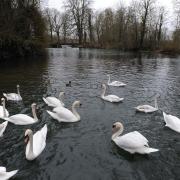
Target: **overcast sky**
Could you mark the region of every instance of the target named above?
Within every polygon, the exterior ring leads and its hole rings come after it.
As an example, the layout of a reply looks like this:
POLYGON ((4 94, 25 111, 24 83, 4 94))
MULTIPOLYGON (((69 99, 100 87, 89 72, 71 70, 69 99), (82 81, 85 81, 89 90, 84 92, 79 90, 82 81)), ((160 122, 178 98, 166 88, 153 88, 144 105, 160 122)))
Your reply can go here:
MULTIPOLYGON (((122 3, 123 4, 127 5, 133 0, 91 0, 93 1, 92 6, 93 9, 97 10, 104 9, 108 7, 110 7, 114 8, 118 7, 118 5, 122 3)), ((157 0, 157 5, 161 6, 165 6, 167 11, 168 11, 168 18, 166 22, 166 24, 168 28, 170 31, 173 30, 174 26, 173 19, 174 21, 173 10, 173 0, 157 0)), ((44 6, 51 8, 55 8, 59 10, 59 11, 63 11, 63 1, 65 0, 44 0, 44 6)))
MULTIPOLYGON (((103 9, 109 7, 115 7, 122 2, 124 3, 122 4, 127 4, 128 6, 128 3, 132 0, 93 0, 93 1, 92 5, 94 9, 103 9)), ((56 8, 60 10, 61 10, 62 6, 62 4, 63 0, 44 0, 46 1, 46 5, 51 8, 56 8)), ((168 10, 172 11, 172 6, 173 8, 172 1, 173 0, 157 0, 159 5, 164 5, 168 10)))

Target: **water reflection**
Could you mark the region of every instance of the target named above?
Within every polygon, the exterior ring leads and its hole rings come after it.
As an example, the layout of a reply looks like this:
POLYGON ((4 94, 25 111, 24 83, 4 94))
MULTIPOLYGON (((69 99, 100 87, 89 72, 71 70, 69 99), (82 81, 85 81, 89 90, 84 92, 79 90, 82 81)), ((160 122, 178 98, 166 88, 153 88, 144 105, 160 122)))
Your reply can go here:
POLYGON ((30 126, 15 126, 10 123, 3 138, 0 138, 0 165, 8 166, 8 169, 21 169, 16 178, 29 180, 44 179, 56 180, 63 179, 69 180, 84 179, 124 179, 143 179, 176 179, 180 175, 178 169, 180 165, 180 140, 178 134, 167 128, 164 128, 164 124, 161 110, 152 114, 148 114, 136 113, 133 107, 143 103, 154 105, 154 95, 159 94, 158 102, 160 109, 180 117, 180 103, 179 99, 180 93, 180 79, 179 62, 178 58, 170 58, 166 56, 148 54, 142 54, 124 53, 113 50, 104 50, 68 48, 60 49, 49 49, 49 59, 44 59, 30 60, 25 64, 22 62, 5 63, 0 65, 0 93, 5 92, 15 92, 17 83, 21 84, 21 92, 24 100, 23 103, 12 103, 8 102, 7 107, 11 115, 21 112, 31 115, 31 110, 30 106, 32 102, 36 102, 39 108, 38 115, 40 122, 30 126), (132 155, 116 147, 111 141, 111 126, 116 121, 121 121, 125 127, 125 133, 136 130, 140 131, 149 141, 150 146, 160 149, 160 152, 152 154, 148 156, 132 155), (49 95, 58 96, 60 91, 65 91, 66 95, 64 100, 66 107, 70 108, 74 100, 80 100, 83 106, 77 110, 81 116, 81 122, 73 124, 60 124, 47 115, 46 110, 51 108, 46 106, 41 97, 49 95), (47 148, 35 161, 31 162, 26 161, 24 153, 25 149, 24 138, 24 130, 31 127, 35 132, 42 127, 46 122, 48 126, 47 148), (107 89, 107 94, 115 94, 126 99, 121 104, 112 104, 101 100, 100 95, 102 90, 101 84, 107 82, 107 74, 111 74, 112 80, 120 80, 128 85, 123 88, 119 88, 111 87, 107 89), (68 81, 72 81, 72 87, 66 87, 65 85, 68 81))

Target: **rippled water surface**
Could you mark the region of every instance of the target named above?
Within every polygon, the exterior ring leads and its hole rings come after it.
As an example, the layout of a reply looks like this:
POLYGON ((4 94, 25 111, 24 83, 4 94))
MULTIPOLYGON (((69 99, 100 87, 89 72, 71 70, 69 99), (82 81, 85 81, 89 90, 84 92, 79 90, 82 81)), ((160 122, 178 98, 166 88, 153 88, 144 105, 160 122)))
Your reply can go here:
POLYGON ((180 134, 164 127, 164 123, 162 115, 162 110, 173 115, 180 117, 180 59, 160 56, 144 55, 141 57, 136 55, 110 50, 89 50, 65 48, 67 49, 49 49, 49 59, 26 60, 28 63, 17 62, 0 64, 0 95, 3 92, 16 92, 16 84, 20 84, 23 103, 17 103, 7 102, 7 108, 11 115, 18 113, 23 113, 31 115, 31 103, 36 102, 39 108, 37 113, 40 120, 38 123, 28 126, 16 126, 9 123, 6 131, 4 137, 0 138, 0 165, 6 166, 8 170, 19 169, 18 173, 14 179, 23 180, 115 180, 119 179, 124 180, 166 180, 180 179, 180 134), (117 121, 121 121, 125 128, 124 133, 137 130, 149 139, 149 145, 155 148, 159 148, 160 151, 149 155, 132 155, 118 148, 111 141, 111 130, 112 124, 117 121), (45 111, 52 108, 46 106, 42 100, 42 96, 58 96, 60 90, 66 93, 64 100, 66 107, 70 108, 73 101, 78 100, 82 101, 82 107, 78 109, 81 116, 81 121, 76 123, 70 124, 59 123, 51 118, 45 111), (25 152, 24 135, 25 129, 30 128, 34 131, 39 130, 46 122, 48 126, 47 145, 42 154, 35 160, 30 162, 25 159, 25 152), (111 74, 112 80, 120 80, 128 85, 123 88, 111 87, 107 89, 107 94, 114 94, 125 98, 123 102, 118 104, 114 104, 102 101, 100 98, 102 82, 107 83, 107 74, 111 74), (154 96, 158 93, 158 103, 160 111, 150 114, 136 113, 133 107, 144 103, 154 105, 154 96), (65 85, 69 80, 72 81, 72 87, 66 87, 65 85))

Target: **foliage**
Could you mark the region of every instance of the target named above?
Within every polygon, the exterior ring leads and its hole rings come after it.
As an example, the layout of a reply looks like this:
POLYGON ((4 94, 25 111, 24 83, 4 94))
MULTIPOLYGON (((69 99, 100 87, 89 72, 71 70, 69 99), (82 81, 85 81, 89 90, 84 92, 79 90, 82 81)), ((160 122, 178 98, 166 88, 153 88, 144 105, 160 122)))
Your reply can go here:
POLYGON ((6 58, 14 56, 18 56, 37 55, 41 54, 44 50, 45 44, 45 38, 44 34, 46 26, 45 25, 44 20, 39 9, 39 1, 37 0, 1 0, 0 3, 0 57, 2 58, 6 58))

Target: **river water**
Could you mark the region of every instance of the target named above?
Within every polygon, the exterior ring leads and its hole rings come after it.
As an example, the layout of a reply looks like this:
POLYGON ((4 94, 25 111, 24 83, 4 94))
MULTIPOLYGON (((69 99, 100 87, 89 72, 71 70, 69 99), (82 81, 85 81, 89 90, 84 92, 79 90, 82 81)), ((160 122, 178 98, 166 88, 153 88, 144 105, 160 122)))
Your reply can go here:
MULTIPOLYGON (((96 50, 63 48, 61 49, 49 49, 49 58, 32 60, 17 61, 7 62, 0 64, 0 91, 1 97, 3 92, 16 92, 16 84, 20 84, 20 90, 24 101, 20 103, 7 102, 7 108, 11 115, 19 113, 24 113, 31 116, 31 103, 36 102, 38 106, 37 114, 40 121, 35 124, 27 126, 17 126, 9 123, 3 138, 0 138, 0 166, 7 166, 7 170, 19 169, 18 174, 13 178, 19 180, 115 180, 119 179, 124 180, 169 180, 180 179, 180 134, 177 133, 165 127, 162 114, 162 110, 173 115, 180 117, 180 58, 157 55, 145 54, 141 56, 129 53, 124 53, 113 50, 96 50), (132 155, 118 148, 111 140, 111 130, 112 124, 117 121, 121 121, 124 125, 124 133, 130 132, 136 130, 142 133, 149 141, 149 145, 161 151, 147 155, 132 155), (80 100, 82 105, 78 110, 81 116, 81 121, 76 123, 69 124, 59 123, 48 115, 46 110, 50 109, 42 100, 42 96, 57 96, 61 90, 66 93, 64 100, 66 107, 70 108, 72 103, 76 100, 80 100), (46 123, 48 127, 47 142, 46 148, 38 158, 31 162, 25 160, 25 152, 24 133, 27 128, 31 128, 34 132, 40 129, 46 123), (114 94, 124 98, 123 103, 115 104, 105 102, 100 98, 101 90, 101 84, 107 82, 107 74, 111 74, 112 80, 120 80, 128 85, 122 88, 110 87, 107 90, 107 94, 114 94), (141 104, 147 104, 154 105, 154 96, 158 94, 158 101, 159 111, 151 114, 136 113, 134 107, 141 104), (68 81, 72 81, 72 87, 64 86, 68 81)), ((0 124, 4 121, 0 119, 0 124)))

